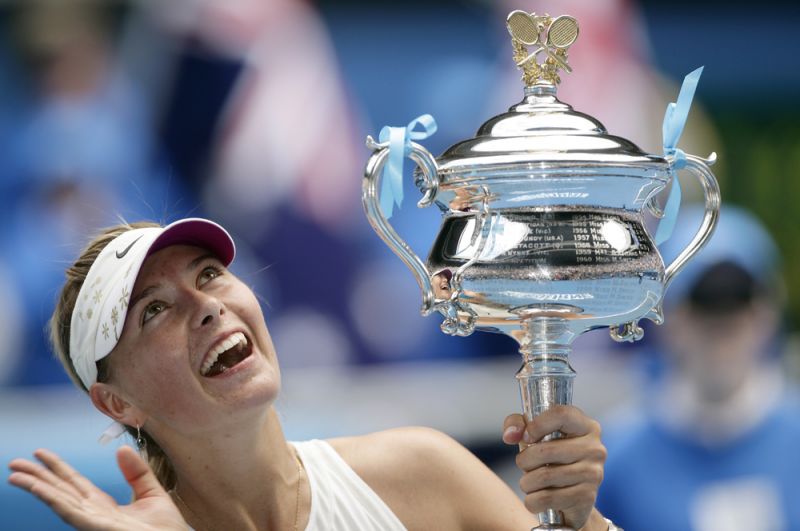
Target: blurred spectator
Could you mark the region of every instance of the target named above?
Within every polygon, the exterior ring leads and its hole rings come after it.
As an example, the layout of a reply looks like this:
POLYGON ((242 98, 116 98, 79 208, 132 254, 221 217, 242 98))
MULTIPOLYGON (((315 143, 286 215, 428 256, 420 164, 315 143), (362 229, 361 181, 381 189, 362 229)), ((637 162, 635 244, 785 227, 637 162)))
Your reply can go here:
POLYGON ((156 181, 149 108, 135 85, 116 61, 115 35, 118 4, 86 0, 55 1, 37 0, 13 3, 3 11, 3 70, 11 75, 2 76, 17 88, 4 91, 2 105, 4 143, 0 147, 0 210, 4 226, 11 227, 0 236, 0 258, 8 264, 22 304, 24 328, 19 335, 25 357, 19 373, 9 379, 9 383, 32 384, 66 381, 62 371, 51 361, 44 330, 58 285, 62 282, 63 263, 77 252, 87 234, 120 218, 159 217, 155 209, 162 206, 161 184, 156 181))
MULTIPOLYGON (((730 206, 722 209, 719 225, 708 245, 679 273, 667 292, 665 325, 656 330, 660 364, 644 394, 646 401, 636 419, 606 426, 606 441, 609 453, 605 480, 600 490, 599 508, 625 529, 717 531, 723 529, 757 529, 761 531, 782 531, 800 529, 800 484, 800 462, 794 458, 800 439, 800 406, 796 392, 788 387, 781 365, 782 339, 780 327, 784 300, 776 246, 761 224, 748 213, 730 206)), ((678 229, 663 251, 665 261, 672 260, 689 241, 701 218, 702 209, 694 207, 681 217, 678 229)))

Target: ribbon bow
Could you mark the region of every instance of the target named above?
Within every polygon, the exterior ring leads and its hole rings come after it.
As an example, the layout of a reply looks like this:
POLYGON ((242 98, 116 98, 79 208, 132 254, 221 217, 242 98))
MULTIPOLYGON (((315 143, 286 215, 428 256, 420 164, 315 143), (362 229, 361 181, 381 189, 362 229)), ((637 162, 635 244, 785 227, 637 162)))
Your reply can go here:
POLYGON ((115 421, 110 424, 107 427, 103 432, 98 440, 99 444, 105 445, 124 434, 126 430, 124 425, 115 421))
POLYGON ((381 209, 387 218, 391 218, 394 205, 401 206, 403 195, 403 170, 404 160, 411 151, 411 141, 426 139, 437 131, 437 125, 433 117, 428 114, 424 114, 411 121, 406 127, 394 127, 384 126, 379 135, 379 142, 384 143, 388 142, 389 155, 384 170, 382 187, 380 195, 380 201, 381 209), (414 131, 419 126, 423 127, 423 131, 414 131))
MULTIPOLYGON (((682 133, 703 68, 701 67, 685 76, 676 103, 668 103, 662 127, 664 154, 668 157, 673 157, 672 167, 676 170, 686 166, 686 156, 683 150, 676 147, 682 133)), ((681 190, 679 181, 675 173, 670 192, 664 210, 664 215, 658 226, 655 237, 655 243, 658 245, 669 239, 673 231, 681 202, 681 190)))

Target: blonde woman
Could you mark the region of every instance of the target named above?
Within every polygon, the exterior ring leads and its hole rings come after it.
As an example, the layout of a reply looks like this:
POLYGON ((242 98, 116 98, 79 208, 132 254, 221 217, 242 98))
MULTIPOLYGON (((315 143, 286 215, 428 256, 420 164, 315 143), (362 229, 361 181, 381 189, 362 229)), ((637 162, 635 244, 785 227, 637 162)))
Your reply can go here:
POLYGON ((274 404, 282 383, 278 361, 259 303, 251 290, 226 269, 234 257, 234 243, 225 229, 210 221, 193 218, 163 226, 143 223, 113 227, 94 239, 66 274, 67 279, 51 321, 52 342, 69 375, 88 394, 96 408, 133 436, 149 463, 129 446, 118 450, 118 465, 133 491, 134 502, 121 506, 49 450, 35 451, 36 462, 18 458, 10 463, 9 483, 33 493, 73 527, 90 530, 187 529, 204 530, 526 530, 537 523, 534 514, 548 507, 563 510, 567 523, 580 530, 606 531, 610 525, 593 507, 606 459, 597 423, 572 407, 555 408, 527 425, 519 414, 505 419, 503 440, 509 444, 538 440, 557 429, 568 435, 564 439, 532 444, 517 456, 525 502, 460 444, 443 434, 427 428, 401 428, 362 436, 295 442, 285 440, 274 404))

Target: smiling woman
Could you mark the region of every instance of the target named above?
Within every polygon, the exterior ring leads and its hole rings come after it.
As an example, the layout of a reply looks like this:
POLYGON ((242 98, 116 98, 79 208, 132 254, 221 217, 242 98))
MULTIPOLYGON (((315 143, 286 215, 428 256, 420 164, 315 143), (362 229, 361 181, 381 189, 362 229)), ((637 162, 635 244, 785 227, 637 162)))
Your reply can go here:
POLYGON ((67 273, 67 279, 50 324, 54 348, 74 382, 88 393, 95 407, 131 433, 150 465, 128 446, 118 450, 119 467, 133 490, 134 502, 122 507, 48 450, 34 452, 40 464, 22 458, 11 461, 9 482, 36 495, 68 523, 80 529, 262 529, 350 530, 457 529, 525 529, 537 523, 533 513, 549 508, 564 510, 565 521, 576 529, 604 531, 610 526, 593 506, 603 473, 605 450, 600 441, 598 424, 573 407, 556 408, 527 423, 520 414, 507 416, 502 440, 525 447, 516 460, 523 473, 520 485, 526 495, 524 505, 502 481, 458 443, 445 435, 426 428, 401 428, 363 436, 292 443, 286 441, 273 405, 282 386, 278 361, 261 309, 253 292, 227 269, 235 254, 234 243, 226 230, 211 221, 191 218, 162 227, 145 222, 110 228, 93 241, 67 273), (564 433, 564 439, 541 441, 554 430, 564 433))

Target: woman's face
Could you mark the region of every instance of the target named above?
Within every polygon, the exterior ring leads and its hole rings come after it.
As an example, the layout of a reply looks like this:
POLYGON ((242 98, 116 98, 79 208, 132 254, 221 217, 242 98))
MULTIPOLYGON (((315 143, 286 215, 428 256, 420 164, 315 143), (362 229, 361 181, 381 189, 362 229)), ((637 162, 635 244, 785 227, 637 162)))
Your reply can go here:
POLYGON ((188 434, 211 429, 257 408, 261 410, 275 399, 280 387, 280 373, 273 345, 259 305, 252 291, 226 269, 214 255, 202 248, 177 244, 161 250, 146 259, 134 286, 122 335, 110 358, 110 384, 116 387, 122 396, 146 415, 148 428, 154 436, 164 427, 188 434))

